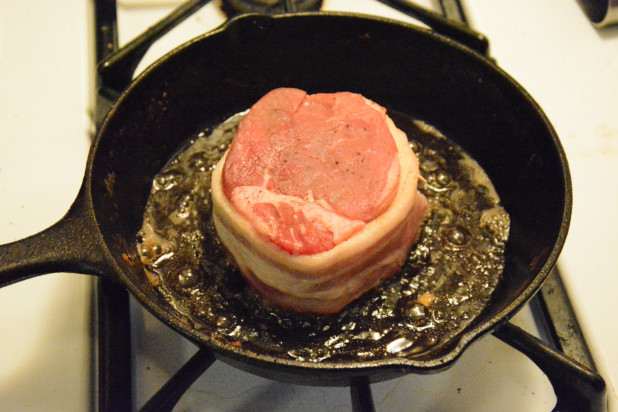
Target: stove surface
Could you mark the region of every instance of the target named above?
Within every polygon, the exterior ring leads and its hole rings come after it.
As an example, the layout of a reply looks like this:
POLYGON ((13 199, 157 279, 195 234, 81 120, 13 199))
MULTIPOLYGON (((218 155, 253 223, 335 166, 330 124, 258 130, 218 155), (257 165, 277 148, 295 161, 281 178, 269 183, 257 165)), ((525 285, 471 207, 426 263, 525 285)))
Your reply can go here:
MULTIPOLYGON (((614 177, 618 162, 618 119, 616 112, 618 88, 618 29, 595 30, 588 22, 575 0, 519 1, 469 0, 465 3, 473 26, 489 36, 493 58, 531 93, 543 108, 559 134, 569 159, 574 187, 574 208, 570 233, 558 264, 586 337, 609 389, 610 411, 618 411, 618 401, 611 381, 618 382, 618 336, 613 319, 618 283, 612 257, 616 251, 618 184, 614 177)), ((20 239, 50 226, 65 213, 79 189, 92 133, 92 3, 66 0, 51 3, 42 0, 23 3, 0 1, 0 84, 4 97, 0 101, 0 244, 20 239)), ((90 308, 93 279, 73 274, 52 274, 0 289, 0 410, 91 411, 91 351, 90 308)), ((443 373, 425 376, 413 375, 371 386, 377 410, 402 410, 548 411, 556 401, 546 377, 528 359, 490 335, 471 346, 451 369, 443 373)), ((259 378, 216 362, 182 398, 176 410, 251 410, 342 411, 351 410, 349 388, 321 388, 282 384, 259 378)), ((135 346, 135 405, 141 406, 195 351, 195 346, 166 327, 132 302, 133 337, 135 346)), ((122 45, 168 13, 177 2, 166 0, 118 0, 120 41, 122 45)), ((225 21, 216 0, 202 9, 152 47, 138 70, 180 43, 213 28, 225 21)), ((324 0, 325 10, 358 11, 409 21, 408 17, 374 0, 324 0)), ((537 332, 528 306, 516 316, 515 322, 533 333, 537 332)), ((436 1, 424 0, 417 3, 436 8, 436 1)))

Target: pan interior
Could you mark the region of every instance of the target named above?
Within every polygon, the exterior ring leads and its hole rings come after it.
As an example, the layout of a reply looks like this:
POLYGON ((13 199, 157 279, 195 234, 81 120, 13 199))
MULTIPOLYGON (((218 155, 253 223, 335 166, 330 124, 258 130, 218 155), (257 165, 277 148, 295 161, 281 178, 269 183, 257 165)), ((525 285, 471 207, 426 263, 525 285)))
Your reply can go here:
POLYGON ((209 193, 211 172, 231 142, 243 115, 238 114, 213 129, 199 133, 179 155, 174 157, 155 178, 138 239, 138 249, 151 284, 196 330, 203 329, 232 345, 258 353, 267 353, 275 357, 311 362, 333 362, 388 359, 399 356, 417 357, 447 344, 480 314, 487 303, 499 280, 504 264, 504 246, 508 236, 509 220, 490 181, 476 163, 451 141, 426 124, 398 113, 391 113, 399 127, 405 131, 419 159, 425 181, 420 183, 420 189, 429 200, 432 210, 414 247, 399 273, 334 316, 303 315, 281 310, 262 301, 242 278, 233 260, 219 242, 212 218, 212 201, 209 193))
MULTIPOLYGON (((422 30, 391 22, 343 15, 300 15, 271 18, 251 16, 235 20, 221 30, 196 40, 159 61, 135 82, 112 109, 98 135, 90 165, 92 198, 98 223, 119 268, 119 275, 133 293, 160 318, 193 339, 234 355, 243 351, 214 341, 207 331, 197 329, 178 316, 149 285, 137 254, 136 233, 140 230, 144 210, 154 177, 191 136, 244 110, 269 90, 284 86, 301 88, 311 93, 347 90, 360 93, 386 107, 390 111, 421 119, 437 127, 469 153, 489 175, 511 218, 511 232, 507 246, 504 276, 487 306, 463 333, 478 334, 510 315, 538 288, 562 241, 568 196, 566 168, 560 146, 550 126, 537 106, 515 82, 484 59, 422 30)), ((457 356, 451 349, 455 344, 427 356, 428 363, 414 363, 413 368, 435 367, 433 359, 457 356)))

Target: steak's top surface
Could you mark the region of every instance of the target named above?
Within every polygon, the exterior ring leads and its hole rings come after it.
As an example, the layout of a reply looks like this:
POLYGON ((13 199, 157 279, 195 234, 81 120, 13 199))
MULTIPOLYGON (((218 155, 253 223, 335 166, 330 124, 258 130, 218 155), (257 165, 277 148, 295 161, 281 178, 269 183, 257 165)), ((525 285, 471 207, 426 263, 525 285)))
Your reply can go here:
POLYGON ((225 160, 222 179, 224 193, 241 214, 252 222, 257 231, 288 252, 298 254, 310 254, 322 252, 347 239, 387 209, 396 194, 400 170, 397 147, 386 122, 386 110, 360 95, 347 92, 307 95, 303 90, 284 88, 271 91, 256 103, 243 119, 225 160))

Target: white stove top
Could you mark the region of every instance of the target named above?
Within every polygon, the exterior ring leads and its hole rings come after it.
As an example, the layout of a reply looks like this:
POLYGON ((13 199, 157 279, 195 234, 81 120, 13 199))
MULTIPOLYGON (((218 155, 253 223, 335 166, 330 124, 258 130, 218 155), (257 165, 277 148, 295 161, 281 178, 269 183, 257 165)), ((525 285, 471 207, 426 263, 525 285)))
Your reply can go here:
MULTIPOLYGON (((570 163, 574 192, 574 211, 569 236, 558 264, 596 362, 607 382, 612 411, 618 411, 618 401, 612 382, 618 382, 618 335, 613 318, 618 292, 618 270, 611 266, 617 251, 618 151, 618 28, 596 31, 586 20, 575 0, 518 1, 468 0, 466 4, 473 25, 490 38, 492 57, 530 92, 544 109, 561 138, 570 163)), ((67 0, 18 2, 0 0, 0 133, 0 244, 16 240, 48 227, 66 212, 81 183, 91 134, 92 4, 67 0)), ((92 278, 72 274, 51 274, 0 289, 0 411, 79 411, 90 410, 91 357, 89 320, 92 278)), ((377 410, 403 410, 548 411, 556 401, 548 381, 529 360, 490 335, 471 346, 448 372, 426 376, 412 376, 371 386, 377 410)), ((280 384, 243 373, 218 362, 182 398, 178 410, 308 410, 351 410, 348 388, 317 388, 280 384)), ((195 347, 134 305, 137 382, 135 386, 136 405, 140 405, 194 352, 195 347), (160 347, 169 349, 162 357, 160 347)), ((119 23, 121 44, 132 38, 168 12, 173 1, 120 0, 119 23)), ((145 58, 151 61, 184 40, 217 26, 224 18, 214 1, 155 45, 145 58)), ((324 9, 364 12, 408 19, 373 0, 324 0, 324 9)), ((515 318, 517 323, 534 332, 529 310, 525 309, 515 318)), ((433 0, 422 0, 420 4, 433 5, 433 0)))

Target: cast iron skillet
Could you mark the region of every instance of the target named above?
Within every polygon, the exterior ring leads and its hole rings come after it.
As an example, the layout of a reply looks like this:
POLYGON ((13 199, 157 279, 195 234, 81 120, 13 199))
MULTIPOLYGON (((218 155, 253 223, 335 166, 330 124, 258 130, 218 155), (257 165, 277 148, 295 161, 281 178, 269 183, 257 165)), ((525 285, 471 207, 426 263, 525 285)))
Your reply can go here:
POLYGON ((109 111, 91 147, 82 188, 66 216, 44 232, 14 243, 0 246, 0 285, 4 286, 39 274, 63 271, 105 276, 123 284, 143 305, 164 322, 197 343, 212 349, 218 358, 260 375, 290 382, 326 385, 347 385, 354 377, 365 376, 375 382, 408 373, 424 373, 449 367, 472 341, 507 321, 538 290, 554 264, 564 243, 570 218, 572 195, 566 158, 554 130, 537 104, 516 82, 489 61, 469 49, 423 29, 383 19, 355 15, 319 13, 271 17, 248 15, 230 21, 219 29, 186 43, 154 64, 125 91, 109 111), (375 361, 313 363, 280 359, 228 345, 211 330, 196 330, 182 320, 148 284, 136 252, 136 238, 153 177, 192 134, 247 108, 269 90, 283 86, 297 87, 310 92, 356 91, 390 109, 416 116, 439 128, 472 155, 490 176, 512 220, 503 279, 483 313, 460 334, 436 351, 414 358, 397 358, 375 361))

